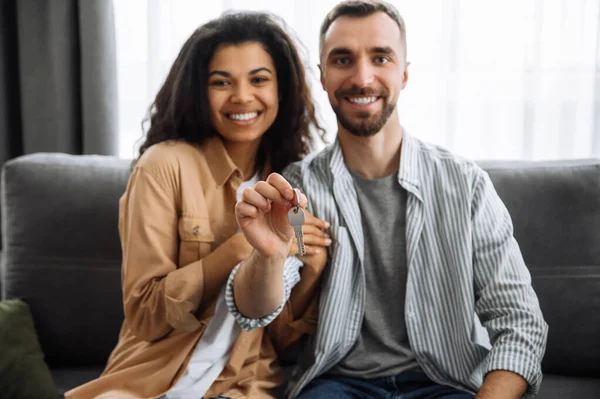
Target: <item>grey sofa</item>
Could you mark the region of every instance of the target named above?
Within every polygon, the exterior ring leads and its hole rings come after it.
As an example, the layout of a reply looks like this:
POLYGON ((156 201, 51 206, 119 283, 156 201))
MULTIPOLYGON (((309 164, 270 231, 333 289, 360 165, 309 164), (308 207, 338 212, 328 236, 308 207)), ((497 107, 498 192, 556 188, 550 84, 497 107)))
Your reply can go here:
MULTIPOLYGON (((4 256, 2 263, 0 283, 3 298, 25 297, 30 305, 42 347, 58 387, 64 391, 99 375, 110 352, 116 342, 123 315, 120 286, 120 247, 117 228, 118 200, 125 188, 129 174, 130 161, 100 156, 73 156, 61 154, 35 154, 15 159, 5 164, 2 173, 1 217, 4 256)), ((513 217, 515 234, 531 272, 534 285, 550 328, 548 345, 543 364, 545 375, 539 399, 567 398, 600 399, 600 159, 549 163, 509 162, 482 162, 513 217)))

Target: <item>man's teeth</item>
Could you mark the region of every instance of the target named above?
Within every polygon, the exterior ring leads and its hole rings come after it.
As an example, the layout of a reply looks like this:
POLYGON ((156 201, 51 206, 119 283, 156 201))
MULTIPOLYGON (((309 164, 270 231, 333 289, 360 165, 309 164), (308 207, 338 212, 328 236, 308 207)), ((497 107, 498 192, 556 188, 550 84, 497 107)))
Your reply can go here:
POLYGON ((348 97, 349 101, 356 104, 363 105, 369 104, 377 100, 377 97, 348 97))
POLYGON ((257 112, 253 112, 253 113, 233 114, 229 114, 229 118, 235 120, 250 120, 258 116, 258 114, 257 112))

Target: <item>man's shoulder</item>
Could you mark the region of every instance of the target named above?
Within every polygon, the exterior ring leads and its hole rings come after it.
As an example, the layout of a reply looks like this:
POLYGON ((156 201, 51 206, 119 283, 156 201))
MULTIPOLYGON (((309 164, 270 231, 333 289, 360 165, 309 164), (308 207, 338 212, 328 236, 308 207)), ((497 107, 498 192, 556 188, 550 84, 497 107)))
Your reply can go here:
POLYGON ((329 166, 334 149, 334 144, 330 144, 320 150, 312 152, 301 160, 292 163, 286 167, 283 173, 285 177, 292 176, 301 179, 307 177, 323 179, 329 175, 329 166))
POLYGON ((474 161, 451 151, 443 146, 427 142, 423 140, 411 137, 412 143, 416 149, 419 155, 420 170, 424 173, 432 173, 437 175, 441 174, 451 179, 460 178, 477 178, 486 172, 474 161))

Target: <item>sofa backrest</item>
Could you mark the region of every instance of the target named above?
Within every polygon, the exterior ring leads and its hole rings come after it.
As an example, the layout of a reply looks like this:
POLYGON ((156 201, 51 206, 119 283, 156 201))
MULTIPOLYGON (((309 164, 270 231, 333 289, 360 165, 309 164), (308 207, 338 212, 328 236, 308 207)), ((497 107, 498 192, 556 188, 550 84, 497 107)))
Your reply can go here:
MULTIPOLYGON (((115 344, 123 317, 120 284, 121 252, 117 227, 119 199, 125 189, 130 169, 130 161, 100 156, 76 156, 57 154, 35 154, 15 159, 5 165, 2 176, 2 199, 4 254, 2 289, 4 297, 23 297, 30 303, 42 346, 51 365, 103 365, 115 344)), ((600 377, 600 159, 556 162, 482 162, 512 217, 516 236, 532 276, 533 285, 550 328, 547 349, 543 364, 544 371, 564 375, 587 375, 600 377)))
POLYGON ((543 371, 556 374, 600 377, 600 160, 577 160, 571 161, 537 162, 484 162, 480 164, 488 171, 497 191, 509 210, 514 224, 514 233, 532 276, 532 284, 538 296, 544 316, 549 326, 548 342, 543 364, 543 371))
POLYGON ((130 161, 104 156, 77 156, 62 154, 32 154, 6 162, 2 172, 2 200, 4 255, 2 271, 2 298, 23 298, 29 303, 47 362, 53 367, 104 364, 116 343, 123 316, 120 283, 121 250, 118 233, 118 200, 125 190, 130 171, 130 161))

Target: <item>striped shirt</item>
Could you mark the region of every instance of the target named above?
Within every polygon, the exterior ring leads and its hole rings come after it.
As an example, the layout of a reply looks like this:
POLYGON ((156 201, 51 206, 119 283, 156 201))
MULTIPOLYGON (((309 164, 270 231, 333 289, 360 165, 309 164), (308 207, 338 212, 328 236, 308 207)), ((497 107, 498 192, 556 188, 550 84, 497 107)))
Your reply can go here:
MULTIPOLYGON (((475 393, 480 388, 486 373, 495 370, 509 370, 522 376, 528 383, 527 397, 533 397, 538 392, 542 378, 541 363, 545 350, 548 327, 543 318, 537 297, 531 285, 531 278, 513 234, 512 221, 505 206, 497 194, 486 172, 473 162, 458 157, 441 148, 427 144, 404 132, 397 182, 408 192, 406 208, 406 245, 408 272, 405 305, 405 320, 410 343, 420 367, 435 382, 475 393)), ((333 242, 329 250, 329 263, 324 272, 320 296, 319 323, 308 362, 300 362, 294 373, 287 395, 292 398, 311 380, 327 372, 347 354, 357 340, 365 310, 366 289, 378 289, 365 286, 363 265, 364 243, 360 211, 352 178, 344 162, 341 147, 337 141, 324 150, 288 167, 284 174, 293 187, 299 187, 309 200, 308 209, 319 218, 331 222, 330 233, 333 242)), ((277 311, 263 319, 247 319, 240 314, 233 299, 233 281, 237 268, 232 272, 226 289, 228 307, 242 328, 248 330, 269 324, 282 309, 294 284, 299 280, 300 261, 290 257, 284 266, 285 299, 277 311)), ((394 238, 390 237, 390 245, 394 245, 394 238)))

